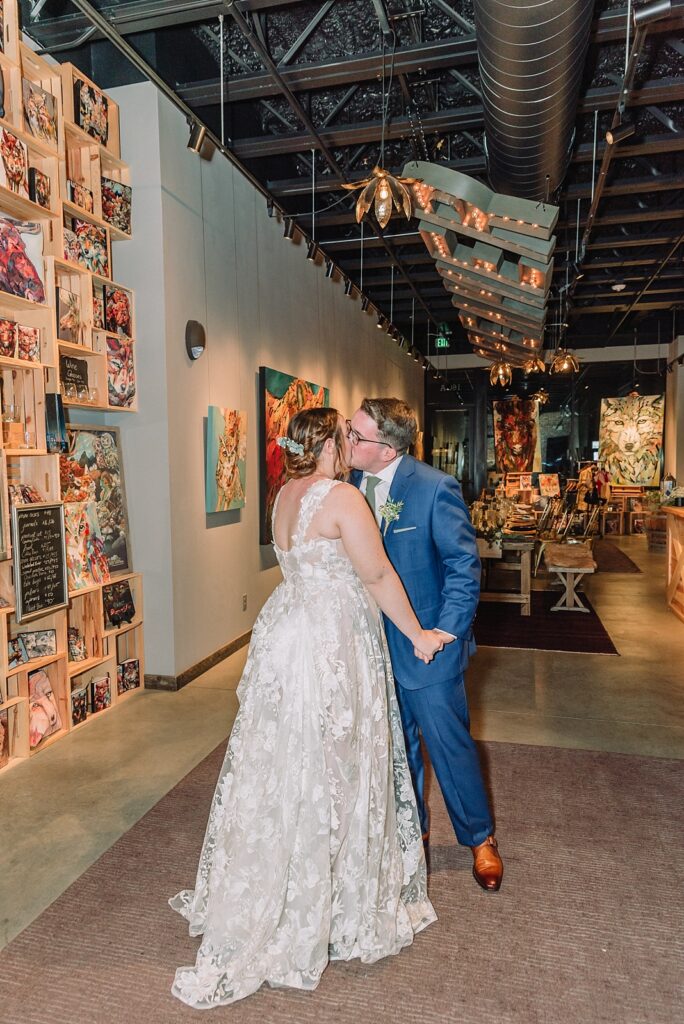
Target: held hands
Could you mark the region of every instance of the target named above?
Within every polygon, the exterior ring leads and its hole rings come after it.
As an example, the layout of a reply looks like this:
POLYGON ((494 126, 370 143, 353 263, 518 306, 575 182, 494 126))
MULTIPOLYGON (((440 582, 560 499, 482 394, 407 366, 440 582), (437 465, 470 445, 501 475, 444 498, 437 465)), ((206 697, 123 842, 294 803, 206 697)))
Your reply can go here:
POLYGON ((451 643, 455 638, 437 629, 431 630, 421 630, 414 644, 414 655, 427 664, 433 659, 434 655, 443 649, 446 643, 451 643))

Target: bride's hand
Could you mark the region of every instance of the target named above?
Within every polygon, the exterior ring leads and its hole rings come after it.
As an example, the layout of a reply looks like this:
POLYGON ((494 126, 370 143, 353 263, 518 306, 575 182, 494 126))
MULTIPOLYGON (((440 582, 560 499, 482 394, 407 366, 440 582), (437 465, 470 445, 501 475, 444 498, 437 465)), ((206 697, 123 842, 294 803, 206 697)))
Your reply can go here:
POLYGON ((436 653, 441 651, 446 643, 452 642, 453 637, 448 637, 444 634, 435 630, 422 630, 414 643, 414 652, 415 656, 427 664, 431 661, 436 653))

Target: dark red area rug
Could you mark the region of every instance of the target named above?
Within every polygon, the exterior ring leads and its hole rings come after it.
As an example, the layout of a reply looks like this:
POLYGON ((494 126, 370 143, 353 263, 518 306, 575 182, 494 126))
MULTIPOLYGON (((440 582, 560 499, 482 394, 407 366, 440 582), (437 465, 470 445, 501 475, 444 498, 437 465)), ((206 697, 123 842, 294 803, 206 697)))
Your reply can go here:
POLYGON ((519 605, 485 601, 480 602, 474 626, 475 636, 478 645, 495 647, 615 655, 619 653, 586 595, 582 593, 581 600, 590 610, 589 614, 571 611, 552 612, 551 608, 559 599, 561 592, 560 588, 552 591, 532 592, 532 604, 531 615, 527 617, 521 616, 519 605))
POLYGON ((592 552, 597 565, 597 572, 608 572, 626 574, 640 574, 642 571, 636 563, 630 558, 613 542, 607 539, 596 539, 592 546, 592 552))

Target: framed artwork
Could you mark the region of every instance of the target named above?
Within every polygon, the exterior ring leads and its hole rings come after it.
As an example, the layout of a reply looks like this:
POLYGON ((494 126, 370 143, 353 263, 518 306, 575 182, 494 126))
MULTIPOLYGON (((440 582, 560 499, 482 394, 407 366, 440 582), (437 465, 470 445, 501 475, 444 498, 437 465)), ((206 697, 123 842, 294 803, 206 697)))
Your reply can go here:
POLYGON ((92 712, 96 713, 105 709, 111 706, 111 681, 109 675, 94 680, 90 683, 91 695, 91 704, 92 712))
POLYGON ((29 742, 32 749, 38 746, 42 740, 62 729, 62 723, 58 705, 49 676, 42 668, 30 673, 28 677, 29 687, 29 742))
POLYGON ((538 419, 539 407, 536 400, 516 398, 493 402, 494 432, 496 467, 499 472, 539 472, 542 468, 540 439, 538 419))
POLYGON ((81 689, 72 691, 71 696, 71 706, 72 726, 77 725, 86 720, 88 713, 88 696, 87 687, 81 689))
POLYGON ((78 628, 70 626, 67 630, 68 656, 70 661, 75 662, 79 662, 87 659, 87 645, 85 636, 81 634, 78 628))
POLYGON ((315 407, 326 407, 329 403, 329 390, 323 386, 311 383, 300 378, 265 367, 259 367, 260 432, 260 484, 261 506, 260 543, 264 545, 272 543, 272 530, 271 517, 276 496, 285 479, 284 461, 282 450, 276 443, 277 438, 286 434, 290 419, 301 409, 315 407))
POLYGON ((132 333, 131 293, 124 289, 117 286, 112 287, 104 285, 104 308, 105 330, 130 338, 132 333))
POLYGON ((63 230, 63 258, 74 263, 80 264, 82 257, 82 252, 80 243, 74 231, 64 225, 63 230))
POLYGON ((17 357, 32 362, 40 362, 41 356, 41 335, 40 328, 17 324, 17 357))
POLYGON ((611 476, 611 483, 640 485, 650 487, 658 486, 660 482, 664 411, 664 395, 643 396, 636 395, 622 398, 602 398, 599 435, 599 461, 611 476))
POLYGON ((107 144, 109 132, 109 103, 107 97, 98 89, 81 79, 74 78, 74 119, 76 124, 103 146, 107 144))
POLYGON ((32 136, 57 146, 57 104, 54 96, 30 80, 22 78, 22 93, 25 125, 32 136))
POLYGON ((20 666, 28 661, 29 657, 21 635, 8 639, 8 668, 12 670, 20 666))
POLYGON ((555 497, 560 496, 560 483, 558 474, 543 474, 539 473, 539 487, 541 496, 546 497, 555 497))
POLYGON ((50 209, 51 191, 51 186, 49 177, 45 174, 34 167, 30 167, 28 174, 29 196, 30 199, 45 209, 50 209))
POLYGON ((101 182, 102 210, 103 219, 126 234, 131 234, 132 190, 130 186, 103 176, 101 182))
POLYGON ((117 691, 119 695, 127 692, 140 686, 140 675, 139 660, 134 658, 127 659, 117 666, 117 691))
POLYGON ((207 514, 241 508, 245 506, 246 460, 246 439, 247 419, 246 412, 210 406, 208 410, 207 425, 207 449, 205 496, 205 507, 207 514))
POLYGON ((5 215, 0 217, 0 290, 36 303, 46 302, 44 263, 43 258, 43 235, 40 223, 19 221, 5 215))
POLYGON ((124 624, 130 624, 135 618, 136 610, 129 582, 126 580, 111 583, 102 589, 103 605, 105 616, 105 628, 117 628, 124 624))
POLYGON ((82 325, 80 299, 80 295, 60 286, 57 290, 57 335, 58 339, 77 344, 81 342, 81 331, 82 325))
POLYGON ((80 257, 78 261, 84 268, 95 274, 105 277, 109 277, 109 259, 107 230, 75 217, 72 220, 72 230, 78 240, 80 249, 80 257))
POLYGON ((60 457, 60 475, 61 495, 63 502, 95 502, 97 518, 104 544, 104 551, 110 574, 121 573, 131 568, 129 530, 119 429, 115 427, 75 425, 68 425, 67 432, 69 451, 60 457))
POLYGON ((105 330, 104 293, 104 286, 93 283, 93 296, 92 300, 93 308, 93 327, 97 329, 105 330))
POLYGON ((135 365, 133 349, 134 342, 114 335, 107 335, 106 341, 107 351, 107 366, 108 400, 110 406, 121 408, 130 408, 134 402, 136 394, 136 384, 135 365))
POLYGON ((28 660, 32 660, 52 656, 57 654, 57 641, 55 629, 44 629, 24 632, 17 635, 17 639, 23 643, 28 660))
POLYGON ((2 317, 0 320, 0 356, 11 358, 16 358, 17 340, 16 322, 2 317))
POLYGON ((95 584, 108 582, 110 574, 95 502, 81 502, 65 503, 64 509, 68 582, 69 590, 78 590, 95 584))
POLYGON ((29 199, 28 182, 28 151, 26 145, 4 127, 0 131, 0 184, 13 193, 24 198, 29 199))
POLYGON ((77 206, 89 213, 94 213, 94 199, 93 192, 81 183, 76 182, 72 180, 68 180, 67 187, 69 199, 72 204, 77 206))

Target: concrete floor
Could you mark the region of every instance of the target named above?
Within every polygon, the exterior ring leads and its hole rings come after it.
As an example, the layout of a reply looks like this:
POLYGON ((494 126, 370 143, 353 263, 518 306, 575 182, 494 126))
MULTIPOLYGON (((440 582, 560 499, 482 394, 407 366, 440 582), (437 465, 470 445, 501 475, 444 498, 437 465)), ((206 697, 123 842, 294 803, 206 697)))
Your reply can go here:
MULTIPOLYGON (((235 690, 247 655, 244 649, 177 693, 146 691, 130 699, 120 709, 46 749, 44 753, 0 775, 1 836, 0 847, 0 947, 8 943, 167 792, 228 735, 237 709, 235 690)), ((684 624, 665 608, 665 556, 648 554, 644 537, 622 538, 621 547, 645 570, 643 575, 604 574, 589 578, 586 590, 622 657, 481 648, 468 676, 473 733, 479 739, 684 758, 684 624)))

